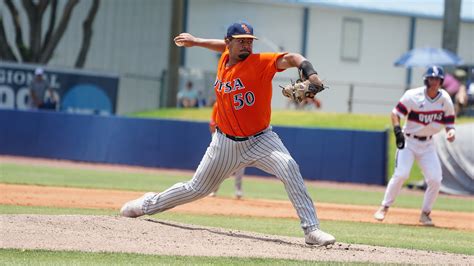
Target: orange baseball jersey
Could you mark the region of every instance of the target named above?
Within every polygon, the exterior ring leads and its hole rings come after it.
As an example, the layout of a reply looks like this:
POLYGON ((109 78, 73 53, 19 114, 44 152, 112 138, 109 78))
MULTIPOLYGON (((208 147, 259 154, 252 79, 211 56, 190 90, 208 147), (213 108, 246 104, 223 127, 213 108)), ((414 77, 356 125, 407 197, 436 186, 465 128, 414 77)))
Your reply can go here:
POLYGON ((271 113, 272 85, 272 80, 275 74, 283 70, 278 70, 275 62, 286 53, 271 53, 251 54, 245 60, 226 68, 230 52, 226 49, 219 60, 216 80, 214 84, 214 89, 216 94, 217 106, 217 112, 216 121, 217 125, 221 131, 228 135, 245 137, 254 135, 268 127, 270 123, 271 113))

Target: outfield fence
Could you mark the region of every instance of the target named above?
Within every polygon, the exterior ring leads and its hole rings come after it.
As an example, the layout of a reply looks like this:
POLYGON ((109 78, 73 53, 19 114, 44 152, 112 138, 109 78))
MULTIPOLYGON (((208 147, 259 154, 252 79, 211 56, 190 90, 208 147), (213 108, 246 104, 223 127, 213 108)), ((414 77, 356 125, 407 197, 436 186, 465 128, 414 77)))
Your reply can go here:
MULTIPOLYGON (((211 136, 208 130, 208 123, 157 119, 130 118, 115 116, 87 115, 44 111, 0 110, 0 154, 92 162, 194 170, 196 169, 210 142, 211 136)), ((388 135, 386 131, 369 131, 292 127, 277 126, 273 128, 298 163, 305 179, 385 185, 387 173, 387 148, 388 135)), ((256 169, 249 169, 248 174, 269 176, 256 169)))

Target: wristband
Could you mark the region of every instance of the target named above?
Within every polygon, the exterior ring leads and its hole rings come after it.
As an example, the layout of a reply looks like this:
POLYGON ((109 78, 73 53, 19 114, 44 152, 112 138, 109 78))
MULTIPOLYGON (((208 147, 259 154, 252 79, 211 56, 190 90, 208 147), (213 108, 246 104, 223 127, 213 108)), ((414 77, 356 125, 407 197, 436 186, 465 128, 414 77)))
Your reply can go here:
POLYGON ((308 79, 310 75, 317 74, 317 72, 312 65, 308 60, 304 60, 301 64, 299 68, 302 72, 305 79, 308 79))

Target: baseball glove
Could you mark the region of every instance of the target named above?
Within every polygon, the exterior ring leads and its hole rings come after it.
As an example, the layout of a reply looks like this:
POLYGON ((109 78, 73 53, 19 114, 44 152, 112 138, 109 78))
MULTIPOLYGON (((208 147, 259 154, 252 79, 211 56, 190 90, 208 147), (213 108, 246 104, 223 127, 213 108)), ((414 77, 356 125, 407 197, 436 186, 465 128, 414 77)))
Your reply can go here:
POLYGON ((298 103, 302 102, 306 98, 314 98, 316 94, 329 87, 323 85, 323 84, 319 85, 313 84, 308 80, 303 81, 299 79, 295 82, 291 81, 291 83, 285 86, 280 86, 282 89, 282 94, 286 97, 290 98, 298 103))

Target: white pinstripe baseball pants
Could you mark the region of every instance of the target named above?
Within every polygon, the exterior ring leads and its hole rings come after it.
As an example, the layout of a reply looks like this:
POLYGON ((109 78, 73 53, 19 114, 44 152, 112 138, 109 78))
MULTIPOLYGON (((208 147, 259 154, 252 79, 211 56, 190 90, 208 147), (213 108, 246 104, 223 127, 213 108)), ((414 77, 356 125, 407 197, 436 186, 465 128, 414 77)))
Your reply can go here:
POLYGON ((164 211, 189 202, 205 197, 214 190, 232 173, 247 166, 256 167, 275 176, 283 182, 289 197, 301 221, 301 226, 306 234, 319 227, 319 222, 313 202, 308 193, 302 178, 298 165, 292 157, 275 132, 268 130, 267 132, 256 137, 252 137, 246 141, 234 141, 219 133, 213 135, 212 140, 193 177, 190 181, 176 184, 164 191, 149 197, 144 202, 143 209, 144 213, 149 215, 164 211))

